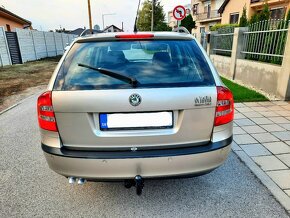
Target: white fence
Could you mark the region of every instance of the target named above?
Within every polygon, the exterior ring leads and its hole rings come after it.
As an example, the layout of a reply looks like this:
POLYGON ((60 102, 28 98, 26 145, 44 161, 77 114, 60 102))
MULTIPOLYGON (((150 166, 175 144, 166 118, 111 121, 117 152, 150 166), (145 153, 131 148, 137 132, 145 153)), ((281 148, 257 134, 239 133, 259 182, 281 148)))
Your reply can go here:
MULTIPOLYGON (((54 57, 52 56, 62 55, 64 52, 64 48, 74 40, 78 36, 76 35, 68 34, 52 32, 37 31, 33 30, 21 29, 16 29, 16 32, 18 40, 22 61, 24 63, 28 61, 32 61, 48 57, 54 57)), ((11 65, 12 63, 9 50, 4 28, 0 26, 0 66, 11 65)))
POLYGON ((7 42, 4 28, 2 27, 0 27, 0 66, 11 65, 11 62, 10 55, 7 42))
POLYGON ((76 35, 60 33, 50 32, 37 31, 22 29, 16 29, 22 60, 24 62, 36 60, 47 57, 50 57, 64 54, 64 49, 67 45, 67 43, 72 43, 73 39, 77 37, 76 35))

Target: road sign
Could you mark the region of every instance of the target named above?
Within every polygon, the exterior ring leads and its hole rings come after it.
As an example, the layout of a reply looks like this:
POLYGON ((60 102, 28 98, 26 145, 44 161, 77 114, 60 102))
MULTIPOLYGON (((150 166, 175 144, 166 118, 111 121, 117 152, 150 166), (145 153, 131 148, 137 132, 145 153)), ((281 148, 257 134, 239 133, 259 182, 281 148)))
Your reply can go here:
POLYGON ((184 6, 178 5, 180 6, 177 6, 174 8, 173 13, 174 18, 178 21, 183 20, 186 16, 186 10, 184 6))

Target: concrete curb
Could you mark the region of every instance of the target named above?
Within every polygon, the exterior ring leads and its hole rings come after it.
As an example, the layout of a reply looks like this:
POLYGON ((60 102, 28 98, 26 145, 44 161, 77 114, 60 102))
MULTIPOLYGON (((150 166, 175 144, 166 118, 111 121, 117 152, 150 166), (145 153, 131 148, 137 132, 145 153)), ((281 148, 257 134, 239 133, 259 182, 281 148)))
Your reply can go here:
POLYGON ((0 115, 1 115, 7 112, 17 106, 21 104, 25 101, 35 96, 36 95, 37 95, 43 92, 43 90, 41 91, 39 91, 21 100, 17 103, 1 111, 0 110, 0 115))
POLYGON ((258 166, 257 165, 245 152, 241 150, 238 150, 234 151, 233 149, 233 151, 247 166, 256 176, 256 177, 260 179, 260 180, 267 188, 273 195, 276 199, 285 209, 289 214, 290 211, 290 200, 287 194, 283 192, 275 182, 258 166))

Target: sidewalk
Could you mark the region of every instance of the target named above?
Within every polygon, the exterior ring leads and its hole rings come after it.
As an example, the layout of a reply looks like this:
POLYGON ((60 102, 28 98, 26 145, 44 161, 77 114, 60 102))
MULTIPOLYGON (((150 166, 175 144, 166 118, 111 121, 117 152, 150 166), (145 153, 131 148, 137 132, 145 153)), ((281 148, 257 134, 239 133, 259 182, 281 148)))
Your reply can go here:
POLYGON ((239 103, 235 104, 234 138, 233 150, 271 192, 276 198, 285 208, 290 213, 290 103, 280 101, 278 102, 263 102, 239 103))

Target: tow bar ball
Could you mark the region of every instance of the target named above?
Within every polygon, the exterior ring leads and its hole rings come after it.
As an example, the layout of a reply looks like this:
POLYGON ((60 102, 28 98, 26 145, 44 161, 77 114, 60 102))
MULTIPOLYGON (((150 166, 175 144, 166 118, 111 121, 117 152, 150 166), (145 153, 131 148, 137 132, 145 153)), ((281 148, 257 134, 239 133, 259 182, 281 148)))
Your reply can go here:
POLYGON ((128 189, 132 187, 133 186, 137 187, 136 188, 136 193, 139 197, 141 195, 144 187, 144 180, 140 175, 136 175, 134 179, 135 180, 125 180, 124 184, 127 189, 128 187, 128 189))

